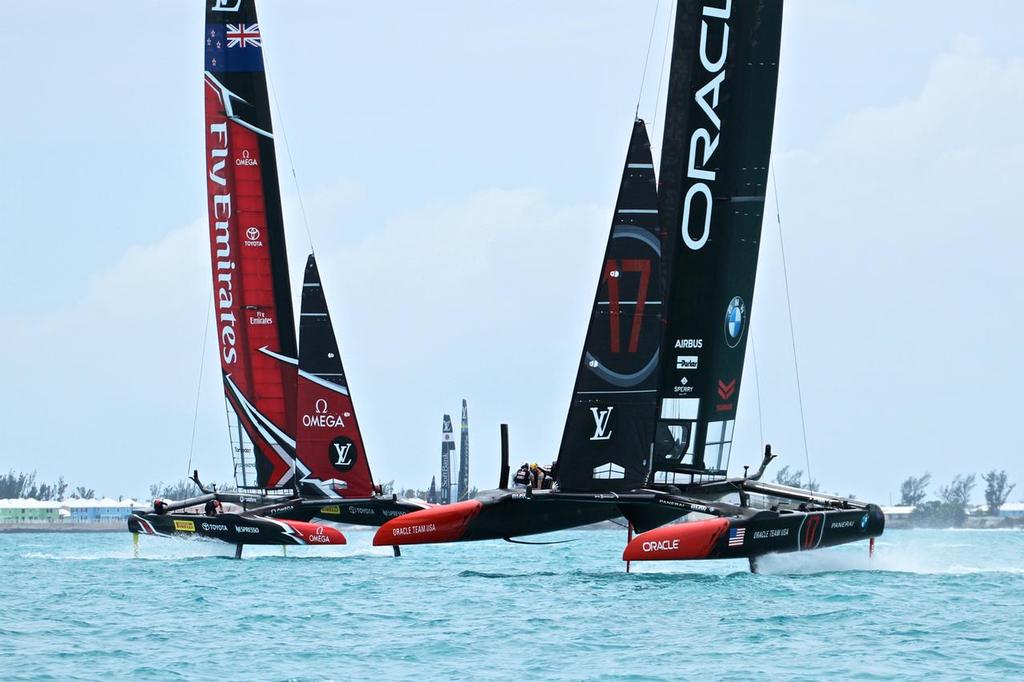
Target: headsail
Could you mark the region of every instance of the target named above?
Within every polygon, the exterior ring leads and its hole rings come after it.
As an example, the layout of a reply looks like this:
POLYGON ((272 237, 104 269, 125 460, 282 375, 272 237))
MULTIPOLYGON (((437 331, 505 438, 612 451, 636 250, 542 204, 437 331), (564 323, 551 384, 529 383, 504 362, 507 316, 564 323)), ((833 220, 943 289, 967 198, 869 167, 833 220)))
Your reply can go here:
POLYGON ((205 32, 205 126, 208 205, 217 329, 237 483, 274 489, 290 484, 293 474, 294 441, 290 433, 295 420, 296 343, 275 155, 259 25, 253 0, 207 0, 205 32))
POLYGON ((300 340, 298 374, 298 421, 296 425, 296 447, 297 467, 301 474, 299 482, 301 492, 311 496, 336 497, 370 497, 374 492, 372 477, 325 297, 315 257, 311 254, 308 258, 304 277, 300 315, 300 340))
POLYGON ((662 333, 662 238, 660 233, 655 179, 649 139, 644 122, 638 119, 634 124, 591 317, 558 458, 557 475, 560 489, 571 491, 631 489, 643 484, 647 477, 656 409, 662 333))
POLYGON ((677 9, 660 172, 659 212, 667 233, 666 258, 671 273, 668 291, 667 325, 654 462, 653 482, 689 482, 693 474, 721 475, 727 470, 742 373, 756 272, 775 107, 782 11, 782 0, 680 0, 677 9))

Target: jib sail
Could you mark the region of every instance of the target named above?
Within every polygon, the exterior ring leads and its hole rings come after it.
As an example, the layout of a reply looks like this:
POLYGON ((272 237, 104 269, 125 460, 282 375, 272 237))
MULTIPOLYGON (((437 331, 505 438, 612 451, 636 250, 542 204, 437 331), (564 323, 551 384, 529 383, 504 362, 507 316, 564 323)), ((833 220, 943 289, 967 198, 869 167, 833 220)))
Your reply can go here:
POLYGON ((658 388, 662 337, 662 246, 653 162, 648 135, 643 120, 634 124, 587 334, 558 458, 557 479, 561 490, 574 491, 631 489, 643 484, 648 476, 658 388))
POLYGON ((307 261, 301 297, 298 378, 298 422, 296 426, 296 451, 300 490, 304 495, 325 497, 370 497, 373 493, 373 482, 335 335, 328 310, 315 257, 311 254, 307 261))
POLYGON ((260 32, 254 0, 207 0, 205 31, 205 126, 208 208, 217 332, 237 484, 273 488, 289 486, 293 476, 294 441, 290 435, 295 421, 296 343, 276 164, 260 32))
POLYGON ((727 470, 752 305, 774 118, 782 12, 782 0, 680 0, 677 9, 660 171, 659 212, 667 233, 666 261, 669 265, 667 324, 655 450, 653 482, 688 482, 694 474, 722 475, 727 470))

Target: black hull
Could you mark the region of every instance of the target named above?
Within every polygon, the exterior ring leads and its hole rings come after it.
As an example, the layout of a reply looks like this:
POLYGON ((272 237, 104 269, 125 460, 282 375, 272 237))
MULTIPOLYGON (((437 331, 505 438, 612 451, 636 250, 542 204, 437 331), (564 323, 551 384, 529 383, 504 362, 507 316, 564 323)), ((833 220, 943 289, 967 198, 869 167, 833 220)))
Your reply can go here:
POLYGON ((386 523, 374 538, 374 545, 399 545, 505 539, 569 529, 620 517, 642 517, 646 523, 663 524, 678 518, 693 510, 667 503, 662 495, 651 492, 636 494, 570 494, 551 491, 541 491, 529 494, 522 490, 499 489, 482 494, 473 500, 435 507, 386 523))
POLYGON ((388 496, 362 499, 341 500, 329 502, 317 501, 304 501, 281 507, 292 506, 292 510, 283 510, 269 514, 275 518, 305 520, 318 519, 331 522, 374 527, 378 527, 391 520, 406 514, 428 508, 422 504, 388 496))
POLYGON ((885 516, 875 504, 862 509, 850 510, 796 510, 760 511, 744 517, 723 517, 666 526, 635 536, 623 553, 623 559, 629 561, 753 558, 770 554, 812 550, 876 538, 884 532, 885 516))
POLYGON ((585 502, 567 503, 556 498, 540 496, 528 498, 524 495, 508 494, 489 504, 485 503, 480 512, 467 527, 465 535, 459 539, 468 541, 510 538, 563 530, 605 521, 623 515, 617 506, 605 503, 585 502))
POLYGON ((345 544, 346 540, 341 532, 330 526, 299 521, 269 518, 251 514, 238 514, 228 513, 212 516, 176 513, 161 514, 151 513, 135 513, 128 518, 128 531, 135 533, 168 537, 196 537, 220 541, 236 545, 316 545, 345 544))

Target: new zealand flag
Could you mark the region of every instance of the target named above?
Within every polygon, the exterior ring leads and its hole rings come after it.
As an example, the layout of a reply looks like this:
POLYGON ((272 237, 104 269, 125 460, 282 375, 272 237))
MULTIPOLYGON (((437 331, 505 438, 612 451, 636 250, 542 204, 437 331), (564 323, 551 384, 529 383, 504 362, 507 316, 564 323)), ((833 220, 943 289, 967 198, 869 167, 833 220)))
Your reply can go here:
POLYGON ((207 24, 205 56, 205 69, 212 72, 250 72, 265 71, 262 53, 262 43, 258 24, 207 24))

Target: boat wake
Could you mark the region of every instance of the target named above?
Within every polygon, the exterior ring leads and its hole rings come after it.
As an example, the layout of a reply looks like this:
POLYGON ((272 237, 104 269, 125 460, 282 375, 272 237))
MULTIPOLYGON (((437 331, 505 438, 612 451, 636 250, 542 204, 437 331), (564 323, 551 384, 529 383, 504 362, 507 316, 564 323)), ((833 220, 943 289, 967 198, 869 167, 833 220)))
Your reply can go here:
POLYGON ((811 574, 851 571, 866 571, 904 573, 927 575, 1010 574, 1024 575, 1024 566, 998 562, 987 565, 968 564, 938 555, 933 551, 925 552, 912 547, 894 545, 882 548, 873 557, 848 551, 840 552, 816 552, 770 555, 763 557, 760 562, 759 573, 766 575, 811 574))

